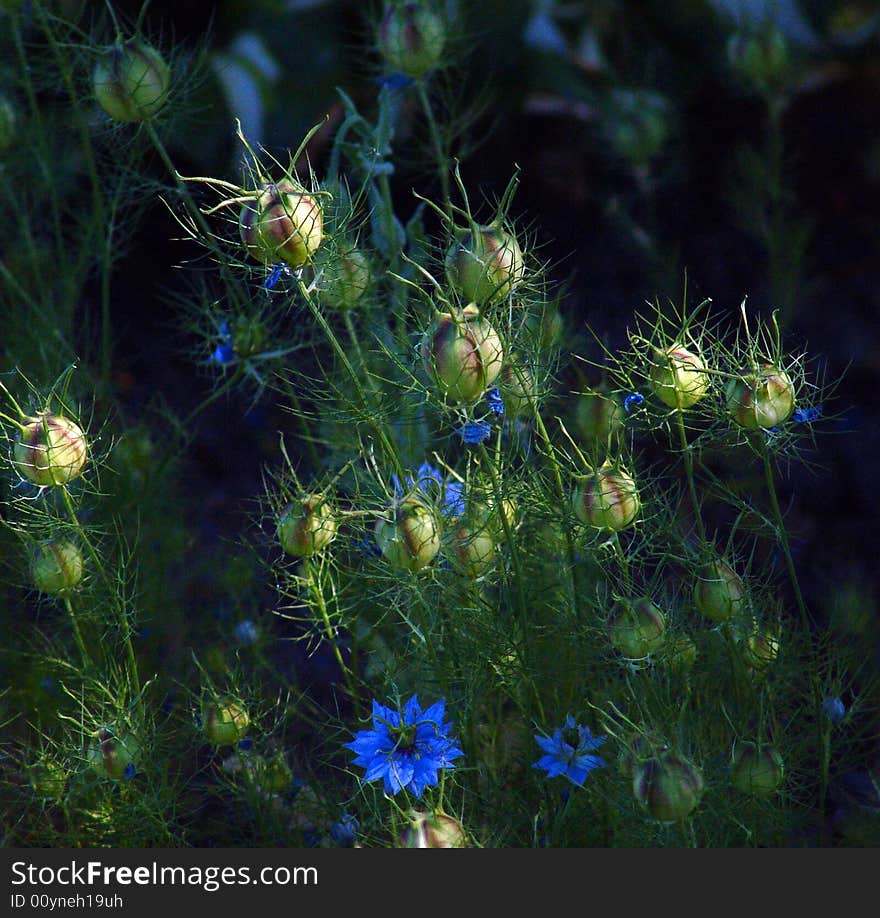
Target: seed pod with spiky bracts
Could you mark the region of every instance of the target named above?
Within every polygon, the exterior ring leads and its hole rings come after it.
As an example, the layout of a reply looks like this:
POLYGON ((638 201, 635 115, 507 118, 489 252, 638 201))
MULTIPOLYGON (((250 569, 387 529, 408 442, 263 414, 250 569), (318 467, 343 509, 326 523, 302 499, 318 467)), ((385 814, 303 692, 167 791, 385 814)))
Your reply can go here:
POLYGON ((321 298, 335 308, 345 312, 359 303, 372 282, 372 274, 367 256, 359 249, 352 246, 344 249, 324 261, 321 267, 322 281, 320 288, 321 298))
POLYGON ((485 575, 495 564, 496 548, 495 540, 486 527, 476 528, 460 522, 454 527, 451 538, 451 557, 453 567, 468 577, 476 579, 485 575))
POLYGON ((158 51, 138 38, 133 38, 123 42, 118 40, 101 58, 96 65, 93 74, 93 90, 98 103, 112 119, 122 122, 140 122, 150 119, 160 111, 167 99, 170 86, 170 70, 158 51))
POLYGON ((637 765, 633 777, 633 791, 636 798, 653 818, 662 822, 679 822, 689 817, 701 800, 704 784, 701 770, 687 758, 671 750, 665 750, 637 765))
POLYGON ((35 552, 31 562, 31 574, 34 585, 41 593, 64 595, 74 590, 82 582, 84 564, 82 555, 76 544, 67 540, 56 539, 39 546, 35 552))
POLYGON ((672 408, 683 409, 691 407, 706 395, 708 388, 708 378, 705 365, 701 358, 679 344, 674 344, 664 350, 655 350, 650 375, 650 382, 653 392, 663 403, 672 408))
POLYGON ((613 646, 627 657, 634 659, 643 658, 662 649, 665 641, 666 618, 662 611, 647 597, 641 597, 636 599, 618 602, 612 612, 609 623, 609 633, 613 646))
POLYGON ((573 501, 573 510, 580 521, 594 528, 607 531, 619 531, 625 529, 635 521, 640 509, 640 498, 633 478, 626 472, 606 462, 591 474, 583 477, 575 491, 573 501))
POLYGON ((419 78, 436 66, 439 62, 446 42, 446 26, 442 17, 435 12, 425 0, 416 0, 416 2, 393 2, 389 4, 379 28, 378 37, 379 50, 389 71, 400 73, 413 78, 419 78))
POLYGON ((727 387, 727 402, 728 408, 735 421, 741 426, 750 430, 764 429, 774 427, 787 420, 794 410, 795 400, 795 389, 792 381, 786 372, 777 366, 765 362, 752 371, 734 380, 727 387))
POLYGON ((222 746, 233 745, 243 738, 250 724, 250 718, 246 707, 239 699, 228 697, 206 702, 203 707, 202 720, 203 730, 208 740, 215 745, 222 746))
POLYGON ((421 345, 421 355, 426 372, 445 397, 456 402, 473 402, 480 398, 488 387, 495 381, 501 371, 504 356, 502 343, 496 331, 486 320, 481 318, 478 308, 471 305, 462 310, 440 314, 424 334, 421 345))
POLYGON ((281 515, 278 525, 278 536, 282 549, 288 554, 298 557, 309 557, 325 549, 334 539, 337 533, 337 520, 332 508, 322 494, 309 494, 301 499, 292 503, 281 515))
POLYGON ((397 847, 404 848, 456 848, 467 847, 466 831, 458 820, 441 811, 433 813, 420 812, 414 810, 409 813, 409 823, 400 834, 397 847))
POLYGON ((733 750, 730 766, 730 777, 732 785, 742 793, 759 797, 769 796, 776 792, 784 780, 784 761, 778 749, 773 744, 757 744, 753 742, 738 742, 733 750))
POLYGON ((132 777, 141 753, 141 743, 132 731, 122 731, 118 733, 112 728, 104 727, 94 733, 87 754, 88 761, 95 771, 105 774, 115 780, 132 777))
POLYGON ((753 674, 759 675, 765 672, 778 656, 780 648, 780 640, 777 632, 767 628, 757 627, 752 630, 741 644, 743 661, 753 674))
POLYGON ((491 305, 499 303, 509 296, 522 280, 524 275, 524 263, 522 253, 515 236, 500 227, 490 226, 479 226, 475 231, 465 230, 451 246, 446 256, 446 271, 450 285, 466 301, 482 305, 491 305))
POLYGON ((745 607, 746 600, 745 591, 742 581, 729 565, 721 561, 714 561, 702 566, 694 583, 693 597, 694 603, 700 613, 713 621, 720 622, 729 621, 738 616, 745 607))
POLYGON ((441 529, 439 519, 433 509, 418 495, 413 494, 394 502, 384 515, 377 520, 374 531, 376 542, 384 558, 395 567, 417 572, 428 566, 439 552, 441 544, 441 529))
POLYGON ((75 479, 81 474, 87 460, 88 448, 86 438, 80 427, 68 418, 46 412, 40 412, 35 416, 26 419, 13 451, 15 468, 24 476, 35 484, 42 486, 63 485, 75 479))
POLYGON ((624 412, 619 400, 600 390, 590 390, 577 397, 574 413, 574 430, 589 448, 605 446, 614 432, 622 430, 625 420, 624 412))
POLYGON ((268 262, 284 261, 294 269, 309 263, 323 241, 323 213, 320 205, 315 198, 294 182, 286 180, 264 186, 256 200, 256 217, 245 219, 250 204, 243 209, 240 224, 243 241, 250 251, 254 248, 259 252, 258 259, 268 262))

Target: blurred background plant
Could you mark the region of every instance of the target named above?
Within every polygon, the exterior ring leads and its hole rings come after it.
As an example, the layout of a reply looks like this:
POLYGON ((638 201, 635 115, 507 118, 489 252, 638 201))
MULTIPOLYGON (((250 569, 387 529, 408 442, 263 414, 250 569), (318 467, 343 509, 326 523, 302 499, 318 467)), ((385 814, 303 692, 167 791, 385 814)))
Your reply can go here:
POLYGON ((319 0, 199 3, 27 0, 0 3, 0 313, 3 319, 0 413, 6 459, 0 481, 2 799, 4 842, 16 845, 729 845, 875 845, 880 837, 877 667, 880 662, 873 490, 880 199, 880 13, 859 0, 648 0, 371 3, 319 0))

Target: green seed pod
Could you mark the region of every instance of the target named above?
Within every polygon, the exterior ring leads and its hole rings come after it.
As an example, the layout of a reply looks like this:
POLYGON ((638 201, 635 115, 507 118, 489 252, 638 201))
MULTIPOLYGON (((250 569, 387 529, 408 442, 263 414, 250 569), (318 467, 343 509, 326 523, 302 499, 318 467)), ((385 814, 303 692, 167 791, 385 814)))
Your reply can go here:
POLYGON ((739 615, 744 608, 746 600, 744 586, 738 575, 723 561, 714 561, 702 567, 694 584, 693 599, 695 606, 700 613, 713 621, 720 622, 728 621, 739 615))
POLYGON ((636 767, 633 777, 633 791, 636 798, 653 818, 662 822, 679 822, 689 817, 701 800, 704 784, 701 770, 681 754, 668 750, 653 756, 636 767))
POLYGON ((498 383, 503 400, 506 414, 512 417, 528 417, 534 415, 535 401, 537 393, 535 384, 531 373, 522 360, 516 355, 511 355, 510 359, 504 363, 498 379, 498 383))
POLYGON ((394 503, 388 510, 385 516, 378 519, 375 526, 375 540, 385 559, 395 567, 415 572, 422 570, 434 560, 441 547, 441 526, 436 514, 418 495, 409 495, 394 503))
POLYGON ((240 230, 243 241, 250 252, 253 245, 258 251, 258 260, 270 262, 282 260, 293 268, 298 268, 310 262, 323 241, 323 213, 320 204, 302 188, 288 179, 277 183, 264 186, 256 202, 256 217, 251 225, 245 218, 248 207, 243 208, 240 218, 240 230))
POLYGON ((242 243, 250 256, 263 264, 269 263, 272 259, 271 254, 262 243, 257 232, 257 223, 259 215, 257 199, 243 203, 239 216, 239 232, 242 243))
POLYGON ((323 282, 321 289, 322 299, 340 311, 346 311, 354 307, 362 298, 372 282, 372 274, 367 256, 359 249, 352 247, 339 253, 322 266, 323 282))
POLYGON ((770 27, 752 35, 736 33, 730 37, 727 46, 728 59, 732 67, 748 85, 758 92, 767 93, 783 85, 788 74, 789 62, 789 53, 788 44, 784 34, 777 27, 770 27))
POLYGON ((532 340, 536 343, 539 350, 546 351, 554 349, 561 343, 564 332, 564 320, 556 306, 546 305, 541 313, 530 313, 524 323, 524 327, 532 340))
POLYGON ((4 95, 0 95, 0 153, 10 148, 15 138, 16 114, 15 109, 9 99, 4 95))
POLYGON ((423 0, 417 2, 391 3, 387 9, 380 25, 378 36, 379 49, 387 68, 391 72, 398 72, 414 78, 419 78, 437 65, 440 61, 446 40, 446 28, 444 20, 423 0))
POLYGON ((497 544, 506 541, 505 521, 510 532, 515 532, 521 521, 516 503, 511 497, 502 497, 500 504, 496 501, 494 494, 490 491, 484 494, 471 496, 468 500, 468 515, 471 521, 472 528, 476 531, 485 530, 497 544))
POLYGON ((15 466, 21 474, 35 484, 42 486, 64 485, 80 476, 87 459, 88 447, 84 433, 77 424, 65 417, 40 411, 35 417, 27 418, 13 450, 15 466))
POLYGON ((332 508, 321 494, 309 494, 293 503, 282 513, 278 525, 278 538, 284 552, 296 557, 309 557, 327 548, 336 537, 338 524, 332 508))
POLYGON ((65 793, 68 777, 66 770, 62 765, 49 759, 45 759, 35 763, 28 768, 28 780, 35 794, 39 799, 57 802, 62 800, 65 793))
POLYGON ((574 494, 573 507, 575 514, 580 521, 594 528, 607 531, 619 531, 625 529, 635 521, 640 509, 639 495, 633 478, 623 470, 615 468, 607 462, 590 475, 583 477, 574 494))
POLYGON ((203 731, 208 740, 213 744, 219 746, 229 746, 234 745, 244 737, 250 724, 249 716, 246 708, 242 702, 235 698, 225 697, 204 704, 202 716, 203 731))
POLYGON ((647 597, 641 597, 637 599, 617 602, 609 622, 609 631, 612 645, 628 658, 637 659, 643 658, 662 649, 665 641, 666 620, 662 611, 647 597))
POLYGON ((245 316, 240 316, 235 320, 232 332, 232 347, 235 353, 241 358, 246 358, 260 352, 263 348, 266 341, 267 333, 265 324, 258 319, 245 316))
POLYGON ((496 550, 495 540, 487 528, 475 529, 465 524, 458 524, 454 529, 451 540, 451 548, 452 562, 455 569, 474 580, 483 576, 494 566, 496 550))
POLYGON ((249 757, 245 764, 249 779, 262 791, 269 794, 280 794, 284 792, 290 787, 292 779, 292 773, 286 758, 282 751, 269 758, 258 756, 249 757))
POLYGON ((74 542, 63 540, 53 540, 38 547, 31 561, 31 574, 34 585, 41 593, 64 595, 73 591, 82 580, 84 564, 82 554, 74 542))
POLYGON ((778 790, 784 779, 784 761, 777 748, 772 745, 760 745, 753 742, 742 742, 735 745, 731 758, 730 769, 730 777, 733 787, 740 792, 751 796, 762 797, 770 796, 778 790))
POLYGON ((600 390, 590 390, 577 397, 573 419, 575 432, 582 438, 589 447, 606 446, 612 434, 622 430, 625 422, 624 411, 619 401, 600 390))
POLYGON ((170 87, 170 70, 161 55, 153 48, 136 37, 123 42, 118 41, 98 62, 93 73, 93 90, 100 107, 114 120, 122 122, 140 122, 150 119, 159 112, 166 102, 170 87))
POLYGON ((679 344, 674 344, 664 350, 655 350, 650 376, 650 382, 653 392, 663 403, 672 408, 683 409, 691 407, 706 395, 708 388, 708 377, 705 365, 699 357, 679 344))
POLYGON ((460 822, 442 811, 431 813, 412 810, 408 815, 410 822, 401 833, 396 847, 403 848, 461 848, 467 846, 466 832, 460 822))
POLYGON ((141 754, 141 745, 136 736, 130 731, 125 731, 118 734, 111 728, 105 726, 94 733, 87 753, 87 759, 94 770, 116 780, 120 780, 131 775, 141 754))
POLYGON ((504 356, 502 343, 494 328, 480 316, 477 308, 472 305, 460 311, 440 314, 424 334, 421 346, 422 361, 428 375, 447 399, 457 402, 473 402, 480 398, 488 387, 495 381, 501 371, 504 356))
POLYGON ((664 656, 664 662, 672 672, 678 675, 684 675, 690 672, 696 662, 698 654, 697 646, 692 638, 685 634, 681 634, 668 644, 664 656))
POLYGON ((780 640, 778 634, 771 630, 763 628, 755 628, 742 643, 742 654, 744 663, 754 674, 759 675, 768 669, 778 656, 780 648, 780 640))
POLYGON ((727 389, 727 402, 728 408, 735 421, 741 426, 750 430, 775 427, 785 421, 793 413, 795 402, 795 391, 793 383, 785 371, 774 365, 764 362, 756 369, 736 380, 732 380, 727 389))
POLYGON ((446 256, 446 273, 450 285, 464 300, 481 305, 493 305, 501 302, 513 292, 524 276, 524 263, 522 253, 515 237, 500 227, 479 226, 475 235, 472 231, 464 231, 451 246, 446 256))

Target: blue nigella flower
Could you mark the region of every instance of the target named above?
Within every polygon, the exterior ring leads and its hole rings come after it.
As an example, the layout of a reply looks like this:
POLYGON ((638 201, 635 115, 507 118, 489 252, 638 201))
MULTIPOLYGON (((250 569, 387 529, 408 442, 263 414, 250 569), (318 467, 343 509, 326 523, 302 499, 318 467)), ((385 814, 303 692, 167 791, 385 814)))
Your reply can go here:
POLYGON ((223 322, 219 327, 220 342, 212 354, 209 362, 225 365, 233 361, 236 356, 232 344, 232 335, 227 323, 223 322))
POLYGON ((464 482, 450 481, 445 486, 441 508, 441 512, 446 516, 460 516, 464 514, 466 509, 465 492, 464 482))
POLYGON ((333 824, 330 829, 330 833, 332 840, 341 847, 352 847, 357 839, 357 834, 360 828, 359 822, 355 816, 346 812, 342 817, 333 824))
MULTIPOLYGON (((427 496, 430 496, 430 482, 436 482, 440 487, 442 492, 441 503, 441 512, 446 516, 464 515, 465 509, 464 484, 456 481, 443 482, 443 476, 439 470, 428 462, 424 462, 419 466, 415 477, 408 474, 405 478, 407 490, 417 489, 427 496)), ((397 475, 392 473, 391 480, 396 495, 401 496, 405 493, 397 475)))
POLYGON ((486 440, 491 434, 491 426, 487 422, 479 421, 467 421, 462 427, 458 428, 458 432, 462 437, 465 443, 474 445, 479 444, 486 440))
POLYGON ((830 696, 825 698, 822 704, 822 713, 834 724, 839 723, 845 715, 846 711, 845 705, 839 697, 832 697, 830 696))
POLYGON ((355 540, 353 544, 355 548, 361 551, 366 557, 381 557, 382 552, 373 539, 364 537, 355 540))
POLYGON ((493 387, 486 391, 486 400, 491 412, 497 416, 503 416, 505 411, 503 399, 497 387, 493 387))
POLYGON ((630 393, 624 400, 624 410, 628 413, 641 406, 644 401, 644 396, 640 393, 630 393))
POLYGON ((596 768, 605 766, 605 761, 591 753, 606 741, 607 736, 593 737, 589 727, 577 725, 572 716, 568 715, 563 726, 556 729, 551 737, 535 735, 535 740, 546 754, 531 767, 545 770, 549 778, 565 775, 574 785, 582 786, 590 772, 596 768))
POLYGON ((291 276, 291 272, 290 267, 286 264, 282 262, 272 266, 272 270, 266 278, 263 284, 264 289, 269 290, 276 286, 283 275, 291 276))
POLYGON ((126 767, 123 773, 123 778, 126 780, 130 780, 134 777, 135 773, 135 767, 133 763, 129 763, 126 767))
POLYGON ((237 747, 240 750, 246 752, 250 751, 253 747, 253 739, 249 737, 245 737, 238 742, 237 747))
POLYGON ((357 754, 353 763, 365 769, 364 780, 368 782, 382 780, 386 793, 394 795, 403 789, 420 798, 426 787, 438 785, 440 769, 454 769, 453 760, 463 755, 455 740, 448 735, 452 724, 443 721, 445 713, 445 699, 441 699, 423 711, 415 694, 405 705, 402 712, 373 701, 373 729, 358 731, 354 740, 344 745, 357 754))
POLYGON ((235 628, 234 633, 236 638, 240 643, 248 645, 256 643, 258 639, 258 631, 254 622, 248 619, 240 622, 235 628))
POLYGON ((815 407, 810 407, 803 409, 795 409, 791 417, 795 423, 810 423, 819 419, 822 415, 823 407, 821 404, 815 407))
POLYGON ((398 72, 393 72, 384 76, 375 79, 375 82, 381 87, 385 86, 392 90, 400 89, 412 84, 414 82, 413 78, 402 73, 398 72))

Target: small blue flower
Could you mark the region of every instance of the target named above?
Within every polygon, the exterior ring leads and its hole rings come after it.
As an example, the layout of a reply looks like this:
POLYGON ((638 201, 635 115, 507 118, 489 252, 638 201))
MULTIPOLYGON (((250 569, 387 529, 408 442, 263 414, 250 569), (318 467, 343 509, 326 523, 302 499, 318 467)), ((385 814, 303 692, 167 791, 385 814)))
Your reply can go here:
POLYGON ((353 544, 355 548, 361 551, 366 557, 380 557, 382 553, 380 548, 373 539, 364 537, 355 540, 353 544))
POLYGON ((375 82, 381 87, 385 86, 392 90, 400 89, 410 85, 414 82, 413 78, 399 72, 394 72, 382 77, 376 78, 375 82))
POLYGON ((344 745, 356 753, 354 764, 365 768, 364 781, 383 781, 385 793, 393 795, 404 789, 420 798, 426 787, 438 785, 440 769, 454 769, 453 760, 464 754, 449 734, 451 724, 443 720, 445 713, 445 699, 441 699, 423 711, 415 694, 405 705, 402 712, 373 701, 373 729, 358 731, 354 740, 344 745))
POLYGON ((466 510, 465 489, 464 482, 450 481, 445 486, 441 508, 443 515, 451 517, 464 515, 466 510))
POLYGON ((644 396, 640 393, 630 393, 624 400, 624 409, 626 413, 629 413, 642 405, 644 401, 644 396))
POLYGON ((284 275, 290 276, 291 272, 290 267, 286 264, 282 262, 272 266, 272 270, 264 281, 263 286, 267 291, 275 287, 284 275))
POLYGON ((822 704, 822 712, 828 719, 831 723, 838 724, 844 717, 846 712, 846 708, 840 697, 832 697, 830 696, 825 698, 822 704))
POLYGON ((258 631, 254 622, 248 619, 240 622, 235 628, 235 637, 240 643, 248 645, 256 643, 258 639, 258 631))
MULTIPOLYGON (((446 516, 453 516, 462 515, 465 511, 464 484, 456 481, 451 481, 444 483, 441 472, 428 462, 424 462, 419 466, 415 477, 408 474, 405 478, 407 490, 417 489, 430 498, 430 485, 432 481, 440 486, 442 494, 441 501, 441 512, 446 516)), ((404 494, 404 490, 397 475, 392 473, 391 480, 395 493, 399 497, 404 494)))
POLYGON ((232 335, 227 323, 223 322, 219 327, 219 332, 220 342, 212 354, 209 362, 225 365, 235 360, 236 356, 235 352, 232 346, 232 335))
POLYGON ((360 826, 359 822, 353 814, 346 813, 331 826, 330 833, 332 840, 341 847, 352 847, 356 841, 360 826))
POLYGON ((821 404, 815 407, 810 407, 803 409, 795 409, 791 417, 795 423, 810 423, 818 419, 822 416, 823 406, 821 404))
POLYGON ((135 766, 133 763, 129 763, 126 767, 123 773, 123 778, 126 780, 130 780, 134 777, 135 773, 135 766))
POLYGON ((462 427, 458 428, 458 432, 462 437, 465 443, 474 445, 479 444, 486 440, 491 434, 491 426, 487 422, 479 421, 467 421, 462 427))
POLYGON ((503 416, 505 411, 503 399, 497 387, 493 387, 486 391, 486 400, 491 412, 497 416, 503 416))
POLYGON ((238 742, 237 747, 240 750, 246 752, 250 751, 253 747, 253 739, 249 737, 245 737, 238 742))
POLYGON ((574 785, 582 786, 590 772, 596 768, 605 766, 605 762, 597 756, 590 754, 607 740, 607 736, 593 737, 589 727, 576 724, 572 716, 568 715, 563 726, 556 728, 552 737, 535 735, 535 740, 546 754, 531 767, 545 770, 549 778, 565 775, 574 785))

